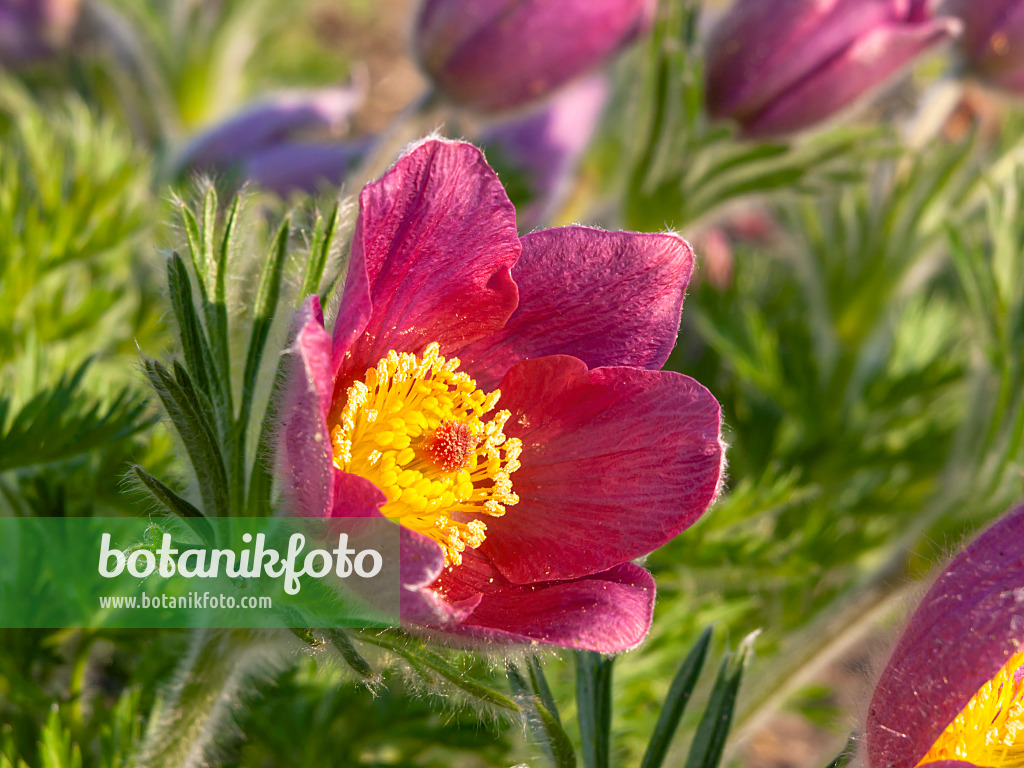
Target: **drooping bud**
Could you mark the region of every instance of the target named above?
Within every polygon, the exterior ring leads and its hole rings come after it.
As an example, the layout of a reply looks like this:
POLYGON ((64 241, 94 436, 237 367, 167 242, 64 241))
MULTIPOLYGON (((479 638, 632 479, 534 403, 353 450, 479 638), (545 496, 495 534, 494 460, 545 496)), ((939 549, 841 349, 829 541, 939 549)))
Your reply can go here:
POLYGON ((963 33, 958 42, 958 47, 969 72, 981 80, 1001 89, 1024 95, 1024 0, 949 0, 943 8, 963 21, 963 33))
POLYGON ((956 556, 935 582, 911 618, 879 680, 870 704, 865 733, 869 768, 914 768, 919 765, 956 761, 982 766, 1019 765, 1024 752, 1024 706, 1020 700, 1024 639, 1024 505, 1005 515, 956 556))
POLYGON ((933 17, 922 0, 739 0, 715 27, 707 44, 707 104, 712 117, 735 119, 746 136, 755 137, 782 135, 799 131, 835 115, 888 81, 921 54, 956 34, 960 24, 952 17, 933 17))
POLYGON ((483 112, 494 112, 518 107, 546 95, 607 60, 647 30, 653 18, 656 0, 564 0, 556 3, 549 0, 425 0, 415 30, 416 49, 424 69, 448 98, 483 112))

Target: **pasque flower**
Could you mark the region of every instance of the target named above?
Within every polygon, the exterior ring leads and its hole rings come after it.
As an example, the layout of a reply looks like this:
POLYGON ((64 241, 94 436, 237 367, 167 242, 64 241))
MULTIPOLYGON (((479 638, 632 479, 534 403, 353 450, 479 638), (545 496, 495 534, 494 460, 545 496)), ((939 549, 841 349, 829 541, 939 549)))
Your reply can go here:
POLYGON ((488 113, 517 107, 548 94, 583 73, 603 63, 642 34, 652 22, 657 0, 562 0, 556 3, 548 0, 425 0, 416 25, 415 44, 422 66, 448 98, 488 113))
POLYGON ((345 133, 350 119, 362 102, 364 88, 357 83, 309 90, 299 90, 281 93, 249 106, 232 117, 196 136, 181 153, 176 163, 177 167, 236 173, 264 188, 285 195, 296 190, 315 192, 322 183, 339 184, 349 168, 366 148, 362 142, 339 142, 339 137, 345 133))
POLYGON ((926 0, 739 0, 715 27, 707 43, 707 103, 711 116, 736 120, 746 135, 754 137, 787 134, 812 126, 846 108, 865 94, 889 80, 917 56, 951 37, 959 27, 955 19, 931 16, 926 0))
POLYGON ((909 768, 952 761, 994 768, 1024 765, 1024 507, 1019 507, 990 527, 950 562, 914 613, 883 672, 872 698, 866 725, 867 756, 870 768, 909 768))
POLYGON ((718 492, 723 460, 719 405, 704 387, 682 374, 659 371, 674 344, 693 253, 677 235, 610 232, 576 226, 517 235, 514 208, 478 149, 465 143, 429 140, 413 148, 385 175, 362 191, 347 280, 332 335, 326 331, 317 298, 306 299, 294 323, 290 378, 281 401, 282 421, 278 461, 288 502, 298 515, 398 517, 402 542, 402 619, 416 625, 498 642, 543 642, 610 652, 630 648, 642 640, 651 621, 655 585, 647 571, 630 561, 660 546, 698 519, 718 492))
POLYGON ((997 87, 1017 93, 1024 93, 1024 0, 947 0, 944 9, 958 17, 963 21, 963 33, 958 42, 958 47, 969 71, 979 78, 997 87))
POLYGON ((0 0, 0 62, 9 65, 22 65, 48 56, 68 42, 79 15, 80 0, 0 0))

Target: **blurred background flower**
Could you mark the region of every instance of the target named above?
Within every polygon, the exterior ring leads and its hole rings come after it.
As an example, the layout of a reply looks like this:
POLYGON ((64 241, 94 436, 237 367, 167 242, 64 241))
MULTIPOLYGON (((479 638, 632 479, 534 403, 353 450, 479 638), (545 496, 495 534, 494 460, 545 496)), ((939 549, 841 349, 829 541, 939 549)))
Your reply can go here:
POLYGON ((1024 2, 1020 0, 948 0, 943 9, 960 18, 963 23, 963 33, 958 42, 958 47, 968 71, 979 79, 998 88, 1024 95, 1024 2))
POLYGON ((707 43, 707 105, 710 116, 735 120, 746 137, 784 135, 815 125, 846 108, 899 73, 920 54, 951 38, 958 28, 957 21, 947 17, 933 17, 925 3, 918 0, 739 0, 714 28, 707 43))
POLYGON ((0 63, 9 66, 24 65, 47 57, 68 43, 79 14, 80 0, 0 0, 0 63))
POLYGON ((425 0, 415 29, 415 46, 423 67, 447 98, 486 113, 519 107, 550 93, 571 80, 606 61, 646 31, 654 17, 656 0, 572 0, 553 4, 542 0, 425 0))
POLYGON ((362 102, 365 90, 363 84, 356 83, 311 90, 282 93, 250 106, 228 120, 200 134, 181 152, 174 165, 178 172, 186 170, 214 171, 246 179, 283 196, 295 191, 316 192, 322 184, 339 185, 352 164, 366 148, 366 142, 343 142, 351 118, 362 102))

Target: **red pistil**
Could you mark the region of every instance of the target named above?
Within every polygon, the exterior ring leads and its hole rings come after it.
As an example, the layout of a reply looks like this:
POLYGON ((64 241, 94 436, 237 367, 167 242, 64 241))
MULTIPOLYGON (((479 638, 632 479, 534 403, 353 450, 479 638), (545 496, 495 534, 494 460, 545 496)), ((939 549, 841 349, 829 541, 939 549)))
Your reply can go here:
POLYGON ((469 459, 476 447, 477 441, 468 425, 462 422, 454 421, 444 421, 438 427, 431 438, 426 441, 426 454, 434 464, 445 471, 454 471, 462 468, 468 463, 469 459))

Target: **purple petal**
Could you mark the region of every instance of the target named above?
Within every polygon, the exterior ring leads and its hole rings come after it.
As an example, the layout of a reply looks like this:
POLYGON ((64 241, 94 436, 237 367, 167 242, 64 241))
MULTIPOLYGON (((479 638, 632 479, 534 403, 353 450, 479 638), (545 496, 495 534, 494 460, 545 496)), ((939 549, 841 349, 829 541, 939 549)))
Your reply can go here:
POLYGON ((767 107, 810 73, 816 72, 865 34, 894 18, 892 4, 885 0, 842 0, 824 3, 814 0, 739 0, 715 28, 708 42, 708 93, 709 111, 716 116, 731 116, 743 122, 767 107))
POLYGON ((365 143, 320 144, 316 143, 288 143, 258 151, 246 159, 243 170, 245 177, 263 188, 274 192, 283 197, 297 191, 315 194, 325 186, 339 186, 351 166, 365 150, 365 143))
POLYGON ((646 31, 653 16, 656 0, 564 0, 556 4, 545 0, 507 0, 485 3, 474 0, 427 0, 416 28, 416 43, 425 68, 449 97, 483 111, 497 111, 517 107, 549 93, 606 60, 646 31))
POLYGON ((284 479, 282 491, 288 507, 293 514, 308 516, 328 515, 332 507, 334 478, 333 455, 327 428, 327 419, 333 388, 331 339, 323 327, 323 318, 318 298, 312 295, 302 304, 293 323, 292 342, 287 351, 289 369, 280 405, 279 443, 277 457, 278 475, 284 479))
POLYGON ((509 272, 521 253, 513 209, 499 181, 477 148, 465 143, 430 140, 415 147, 378 181, 366 186, 360 198, 360 214, 355 231, 349 275, 334 333, 335 363, 341 370, 336 387, 339 401, 343 401, 344 387, 392 350, 419 353, 431 342, 439 342, 443 354, 501 329, 518 302, 518 291, 509 272))
POLYGON ((676 339, 684 293, 692 271, 693 255, 689 245, 676 235, 609 232, 583 227, 566 227, 535 232, 522 238, 523 254, 512 274, 520 290, 520 305, 502 330, 459 351, 465 367, 484 389, 493 389, 509 369, 520 360, 563 353, 583 360, 590 367, 618 365, 658 369, 665 363, 676 339))
POLYGON ((180 165, 201 167, 212 166, 226 167, 245 160, 256 153, 304 133, 319 132, 339 133, 346 127, 349 119, 364 99, 364 88, 359 85, 342 85, 322 89, 281 93, 265 101, 252 105, 232 118, 199 135, 182 154, 180 165))
POLYGON ((761 112, 743 125, 746 136, 764 136, 788 133, 808 127, 839 112, 870 92, 883 85, 899 73, 922 53, 951 38, 958 28, 951 19, 940 19, 917 25, 893 24, 880 27, 863 36, 839 56, 781 95, 761 112))
POLYGON ((479 550, 514 584, 568 579, 596 573, 653 551, 697 520, 718 493, 724 451, 720 438, 720 406, 704 387, 681 374, 615 367, 590 370, 575 358, 560 356, 527 360, 513 367, 501 383, 502 398, 499 405, 513 413, 504 432, 523 441, 521 467, 511 478, 520 501, 501 518, 485 518, 487 537, 479 550))
POLYGON ((995 675, 1024 643, 1024 507, 1019 507, 993 525, 961 552, 940 575, 911 618, 879 680, 867 716, 866 735, 869 764, 874 768, 916 765, 979 689, 995 675))

